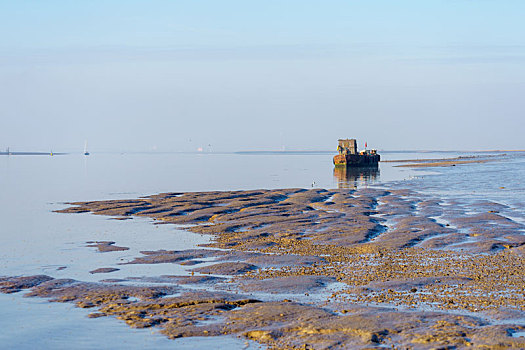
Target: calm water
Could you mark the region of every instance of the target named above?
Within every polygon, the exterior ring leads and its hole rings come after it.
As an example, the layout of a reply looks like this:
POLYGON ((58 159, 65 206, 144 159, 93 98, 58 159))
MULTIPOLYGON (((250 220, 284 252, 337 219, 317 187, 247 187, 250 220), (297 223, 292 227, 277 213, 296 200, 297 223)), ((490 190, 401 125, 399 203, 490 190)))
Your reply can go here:
MULTIPOLYGON (((53 210, 66 207, 63 202, 137 197, 161 192, 223 190, 300 187, 305 188, 349 188, 368 186, 408 187, 425 193, 470 201, 485 199, 501 202, 512 206, 516 220, 523 220, 525 197, 525 158, 523 154, 513 154, 500 162, 427 170, 415 170, 394 167, 395 163, 382 163, 377 171, 357 172, 334 171, 330 153, 306 154, 107 154, 48 156, 0 156, 0 238, 0 276, 44 274, 59 278, 73 278, 86 281, 132 276, 187 273, 185 268, 176 264, 140 265, 116 265, 139 255, 139 250, 186 249, 208 241, 209 237, 188 233, 169 225, 153 225, 146 219, 119 221, 87 214, 56 214, 53 210), (132 249, 122 252, 98 253, 95 248, 85 247, 87 241, 110 240, 132 249), (116 267, 122 269, 112 274, 90 274, 89 271, 99 267, 116 267)), ((0 308, 4 315, 0 319, 0 348, 33 348, 37 342, 40 348, 187 348, 246 348, 245 341, 230 337, 215 340, 197 339, 171 341, 148 330, 131 330, 124 323, 111 318, 86 319, 87 311, 65 304, 50 304, 43 300, 22 297, 21 293, 0 296, 0 308)), ((446 153, 404 153, 382 153, 382 159, 442 158, 466 154, 446 153)))
POLYGON ((411 188, 419 192, 462 203, 479 203, 485 201, 489 201, 505 205, 508 209, 503 209, 500 213, 520 223, 525 224, 525 152, 517 152, 508 154, 498 161, 481 164, 474 164, 440 168, 433 169, 434 174, 425 176, 417 176, 409 181, 393 181, 388 184, 389 187, 404 187, 411 188))

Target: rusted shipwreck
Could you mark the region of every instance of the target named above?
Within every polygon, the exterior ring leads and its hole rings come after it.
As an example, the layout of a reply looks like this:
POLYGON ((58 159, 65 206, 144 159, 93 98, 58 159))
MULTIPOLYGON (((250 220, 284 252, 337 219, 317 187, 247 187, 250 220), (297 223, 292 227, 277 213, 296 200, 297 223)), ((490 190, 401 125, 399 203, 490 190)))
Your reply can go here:
POLYGON ((359 152, 358 153, 357 143, 356 139, 338 139, 339 144, 337 149, 339 153, 333 157, 333 162, 336 167, 377 167, 380 160, 380 156, 375 149, 367 150, 365 145, 365 149, 359 152))

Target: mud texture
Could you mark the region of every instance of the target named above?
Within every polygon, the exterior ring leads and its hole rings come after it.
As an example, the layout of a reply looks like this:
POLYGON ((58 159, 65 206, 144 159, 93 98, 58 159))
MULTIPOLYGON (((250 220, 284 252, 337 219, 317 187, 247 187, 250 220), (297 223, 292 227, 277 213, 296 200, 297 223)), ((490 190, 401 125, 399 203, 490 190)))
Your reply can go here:
POLYGON ((117 271, 119 271, 119 269, 117 268, 113 268, 108 267, 104 268, 98 268, 89 272, 92 274, 103 273, 109 273, 117 271))
POLYGON ((436 167, 443 167, 460 165, 464 164, 479 163, 483 163, 500 160, 504 158, 507 154, 492 154, 494 155, 476 156, 463 156, 451 158, 429 159, 421 159, 399 160, 385 160, 382 162, 405 163, 409 164, 397 165, 395 167, 409 167, 413 168, 436 167))
MULTIPOLYGON (((514 325, 491 325, 476 317, 432 312, 395 311, 387 308, 351 305, 346 309, 337 312, 329 309, 288 300, 263 302, 245 295, 220 292, 197 291, 183 292, 177 287, 139 287, 80 282, 72 280, 63 280, 34 276, 32 290, 26 296, 48 297, 52 302, 73 302, 79 307, 94 310, 87 316, 93 318, 113 316, 134 328, 157 327, 170 338, 198 336, 215 336, 229 334, 246 337, 266 345, 271 348, 288 349, 312 348, 319 349, 372 348, 393 344, 414 348, 430 349, 438 347, 443 348, 524 348, 525 339, 511 337, 512 333, 523 331, 525 327, 514 325)), ((28 278, 8 278, 1 283, 25 284, 28 278)))
POLYGON ((88 241, 86 247, 95 247, 97 248, 99 252, 103 252, 122 251, 129 250, 129 248, 127 247, 114 246, 115 242, 111 241, 88 241))
MULTIPOLYGON (((524 226, 500 214, 508 208, 497 203, 483 202, 470 204, 469 208, 442 203, 437 198, 424 198, 411 190, 391 190, 367 189, 357 190, 285 189, 273 190, 184 193, 166 193, 133 200, 123 200, 69 203, 75 206, 57 211, 64 213, 91 212, 96 215, 129 216, 143 216, 153 218, 157 224, 177 224, 194 225, 186 229, 198 233, 217 235, 212 248, 234 249, 232 252, 199 250, 141 252, 147 256, 136 258, 132 263, 163 263, 196 260, 211 256, 230 255, 228 260, 235 260, 235 253, 242 260, 248 259, 247 254, 261 258, 261 252, 274 251, 291 243, 309 246, 328 245, 360 248, 364 251, 376 251, 382 249, 396 250, 417 246, 444 249, 463 249, 463 251, 492 253, 504 249, 518 248, 525 245, 525 237, 520 230, 524 230, 524 226), (440 217, 448 223, 443 225, 434 217, 440 217)), ((314 251, 306 257, 312 261, 323 257, 314 251)), ((110 246, 114 242, 98 242, 97 245, 110 246)), ((289 253, 272 259, 289 259, 289 253)))
POLYGON ((41 276, 0 278, 0 290, 6 294, 29 288, 28 296, 37 296, 60 302, 73 302, 80 307, 93 309, 90 317, 113 316, 136 328, 157 327, 170 338, 197 336, 235 335, 248 338, 275 349, 366 349, 387 347, 417 349, 486 349, 525 348, 525 338, 514 336, 525 329, 525 246, 524 225, 511 219, 512 208, 502 204, 485 201, 468 203, 445 201, 408 190, 364 189, 360 190, 284 189, 270 190, 160 194, 140 199, 74 203, 60 213, 89 212, 121 218, 140 216, 152 218, 156 224, 184 224, 190 231, 214 235, 215 241, 203 248, 181 251, 163 250, 147 251, 123 264, 179 264, 187 266, 188 276, 144 276, 90 283, 41 276))

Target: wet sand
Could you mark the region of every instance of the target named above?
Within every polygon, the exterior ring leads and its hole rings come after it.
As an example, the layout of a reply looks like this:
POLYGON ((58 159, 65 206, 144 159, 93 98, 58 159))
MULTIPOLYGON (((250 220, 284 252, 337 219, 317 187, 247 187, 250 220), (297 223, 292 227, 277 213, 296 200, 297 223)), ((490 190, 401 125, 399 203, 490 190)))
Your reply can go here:
POLYGON ((450 158, 428 159, 418 159, 396 160, 384 160, 381 162, 392 163, 410 163, 408 164, 397 165, 394 167, 426 168, 427 167, 443 167, 460 165, 465 164, 473 164, 478 163, 478 164, 502 160, 507 154, 496 154, 498 155, 474 156, 463 156, 450 158))
POLYGON ((479 164, 498 160, 496 159, 482 159, 462 160, 445 160, 441 161, 423 162, 419 162, 410 164, 398 165, 395 167, 410 167, 414 168, 431 167, 440 167, 453 166, 465 164, 470 164, 477 163, 479 164))
MULTIPOLYGON (((135 276, 120 280, 110 280, 110 267, 102 266, 98 272, 107 279, 97 282, 86 282, 42 276, 0 277, 0 292, 11 293, 29 289, 27 296, 47 298, 51 301, 75 303, 78 307, 91 309, 90 318, 113 316, 136 328, 157 327, 169 338, 203 336, 234 335, 253 340, 272 348, 375 348, 388 346, 415 348, 525 348, 525 338, 512 335, 525 331, 525 273, 522 269, 525 257, 524 226, 499 213, 504 209, 500 203, 480 202, 465 206, 449 203, 408 190, 363 189, 359 190, 284 189, 265 190, 160 194, 136 199, 71 203, 62 213, 90 213, 120 218, 145 217, 153 219, 156 224, 178 224, 193 232, 214 235, 215 241, 199 249, 175 251, 162 249, 147 251, 124 264, 181 264, 191 269, 189 275, 135 276)), ((112 241, 88 242, 89 249, 97 248, 101 252, 127 248, 114 246, 112 241)))

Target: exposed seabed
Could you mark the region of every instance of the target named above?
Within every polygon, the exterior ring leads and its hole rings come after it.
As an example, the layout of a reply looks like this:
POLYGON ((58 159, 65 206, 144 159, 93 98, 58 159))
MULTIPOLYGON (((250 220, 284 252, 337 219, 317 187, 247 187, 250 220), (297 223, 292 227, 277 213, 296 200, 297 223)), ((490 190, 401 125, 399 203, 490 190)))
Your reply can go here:
MULTIPOLYGON (((294 189, 182 193, 167 193, 131 200, 77 202, 59 212, 70 213, 90 213, 124 219, 143 217, 153 219, 156 225, 177 224, 183 230, 211 236, 213 240, 188 250, 144 250, 134 258, 92 271, 94 276, 108 276, 95 283, 45 276, 7 277, 0 279, 0 288, 5 294, 26 290, 26 296, 41 297, 91 310, 90 318, 113 316, 124 321, 131 327, 158 329, 169 338, 235 336, 278 348, 328 348, 408 346, 421 348, 483 346, 525 347, 525 339, 519 336, 524 330, 524 277, 523 265, 525 241, 523 224, 505 215, 507 209, 496 203, 453 203, 409 190, 369 189, 354 190, 294 189), (174 266, 175 274, 156 274, 110 278, 111 274, 122 266, 174 266)), ((86 241, 86 249, 97 249, 105 255, 128 248, 111 241, 86 241)))

